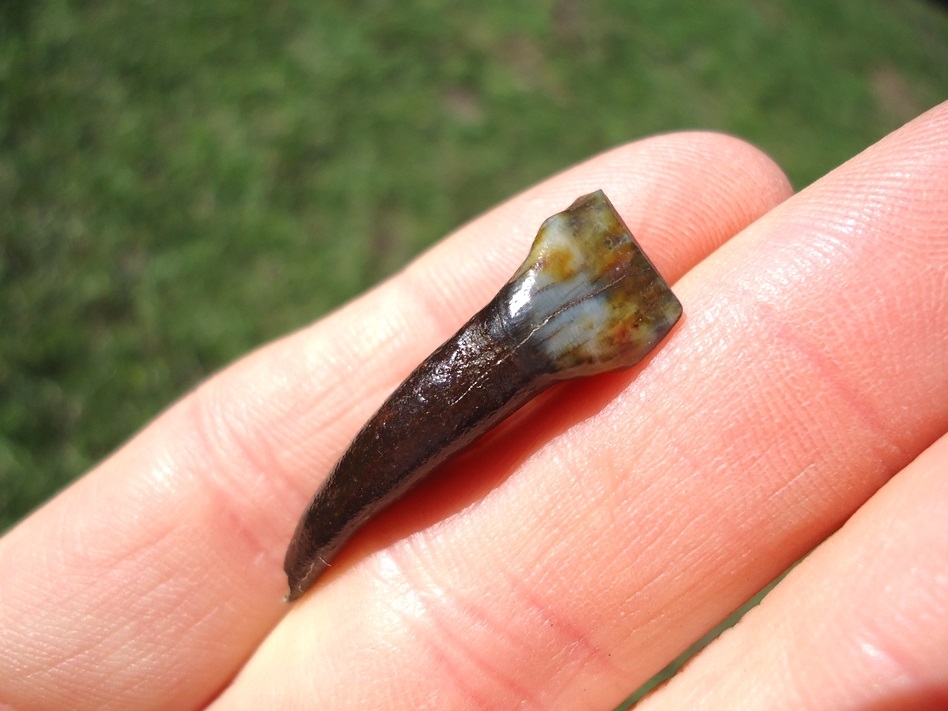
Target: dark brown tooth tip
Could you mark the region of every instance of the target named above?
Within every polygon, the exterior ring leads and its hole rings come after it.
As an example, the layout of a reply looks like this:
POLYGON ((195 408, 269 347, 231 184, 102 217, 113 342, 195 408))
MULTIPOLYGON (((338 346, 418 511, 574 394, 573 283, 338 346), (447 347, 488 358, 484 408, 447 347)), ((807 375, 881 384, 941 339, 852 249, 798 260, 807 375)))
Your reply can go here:
POLYGON ((568 209, 544 221, 525 262, 492 301, 409 375, 360 431, 302 514, 286 554, 284 567, 289 583, 288 602, 299 599, 326 569, 338 552, 369 519, 407 492, 443 462, 556 381, 630 367, 644 358, 666 335, 681 316, 682 307, 601 190, 578 198, 568 209))

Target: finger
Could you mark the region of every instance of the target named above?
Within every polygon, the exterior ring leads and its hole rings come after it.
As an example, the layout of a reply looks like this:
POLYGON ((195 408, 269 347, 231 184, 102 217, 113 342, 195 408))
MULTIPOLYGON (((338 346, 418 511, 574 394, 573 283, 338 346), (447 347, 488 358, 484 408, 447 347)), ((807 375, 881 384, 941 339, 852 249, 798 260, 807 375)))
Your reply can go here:
POLYGON ((815 711, 899 709, 905 711, 948 707, 948 545, 944 536, 948 519, 948 439, 945 435, 872 498, 846 525, 791 573, 760 605, 743 619, 739 625, 704 651, 665 687, 656 692, 639 707, 643 711, 667 709, 751 709, 815 711))
POLYGON ((948 219, 948 110, 946 104, 907 126, 771 212, 711 255, 675 285, 687 317, 646 368, 563 388, 529 418, 454 465, 357 539, 332 576, 276 629, 223 697, 219 707, 292 705, 304 698, 325 708, 418 706, 463 707, 609 708, 836 528, 886 481, 946 429, 948 424, 946 234, 948 219))
POLYGON ((190 708, 214 696, 284 612, 282 557, 297 516, 311 493, 358 427, 404 375, 489 298, 518 266, 542 220, 592 188, 605 187, 661 270, 673 278, 787 195, 787 182, 769 159, 742 142, 724 136, 699 134, 658 137, 604 154, 533 189, 467 226, 386 284, 316 325, 270 346, 240 362, 179 403, 103 465, 0 541, 0 701, 19 707, 39 702, 60 707, 190 708))

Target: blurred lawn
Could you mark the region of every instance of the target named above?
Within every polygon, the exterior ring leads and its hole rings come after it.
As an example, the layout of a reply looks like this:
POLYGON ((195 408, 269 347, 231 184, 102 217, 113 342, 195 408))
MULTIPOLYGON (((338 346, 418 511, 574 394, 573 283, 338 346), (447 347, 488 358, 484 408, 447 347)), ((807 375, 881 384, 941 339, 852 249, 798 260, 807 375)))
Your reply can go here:
POLYGON ((450 3, 277 0, 268 4, 223 0, 181 5, 134 0, 124 3, 4 0, 0 12, 0 529, 8 527, 130 435, 165 405, 218 367, 262 342, 306 323, 390 273, 434 240, 499 200, 597 151, 654 132, 697 126, 741 134, 774 155, 800 188, 948 95, 948 15, 921 1, 807 0, 689 3, 679 0, 450 3))
POLYGON ((735 132, 765 148, 801 187, 948 95, 948 18, 935 5, 867 0, 756 2, 515 2, 495 0, 446 9, 438 2, 296 2, 112 3, 5 0, 0 12, 0 532, 116 446, 173 399, 221 365, 254 346, 311 320, 385 276, 444 233, 517 190, 607 147, 657 131, 697 126, 735 132))

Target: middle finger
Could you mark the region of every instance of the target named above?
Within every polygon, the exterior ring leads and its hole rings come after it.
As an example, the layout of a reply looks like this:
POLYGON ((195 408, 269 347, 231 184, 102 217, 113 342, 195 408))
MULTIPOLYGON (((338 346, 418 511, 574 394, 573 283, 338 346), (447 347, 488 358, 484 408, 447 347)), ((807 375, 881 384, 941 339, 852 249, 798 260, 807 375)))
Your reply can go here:
POLYGON ((234 689, 262 688, 277 659, 289 679, 310 679, 309 698, 390 703, 393 688, 417 706, 427 699, 445 707, 480 699, 489 706, 607 707, 662 666, 697 636, 832 531, 889 477, 942 432, 948 419, 948 385, 938 364, 946 344, 943 303, 944 251, 937 210, 944 210, 948 177, 948 111, 942 108, 913 123, 759 221, 691 272, 675 287, 687 314, 683 327, 644 369, 562 389, 550 395, 556 404, 502 432, 491 446, 448 466, 449 473, 386 517, 391 529, 443 505, 459 482, 485 468, 511 472, 492 488, 456 502, 454 515, 361 561, 356 568, 330 580, 279 627, 234 689), (545 443, 533 454, 510 435, 545 443))

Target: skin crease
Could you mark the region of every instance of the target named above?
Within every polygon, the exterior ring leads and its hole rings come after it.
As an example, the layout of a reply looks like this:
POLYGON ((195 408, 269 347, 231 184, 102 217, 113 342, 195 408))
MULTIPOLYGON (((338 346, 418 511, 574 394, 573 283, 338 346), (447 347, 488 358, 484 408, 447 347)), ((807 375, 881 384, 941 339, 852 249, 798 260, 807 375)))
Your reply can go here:
POLYGON ((763 603, 690 663, 685 674, 678 676, 635 709, 642 711, 670 709, 765 709, 801 711, 835 709, 903 710, 948 708, 948 668, 943 661, 948 644, 948 546, 944 542, 945 523, 948 519, 948 436, 942 437, 874 496, 843 528, 793 571, 763 603), (823 659, 833 663, 799 663, 823 659), (805 618, 806 626, 793 623, 805 618))
MULTIPOLYGON (((695 134, 658 137, 603 155, 524 194, 458 232, 388 283, 312 327, 251 355, 186 398, 95 471, 0 541, 0 702, 16 708, 201 708, 229 683, 212 705, 218 708, 609 708, 736 605, 840 525, 948 428, 948 391, 943 358, 948 344, 948 106, 923 116, 789 201, 786 182, 763 156, 731 138, 695 134), (282 619, 280 558, 297 512, 358 427, 407 372, 493 294, 516 266, 542 218, 602 186, 685 305, 685 320, 653 357, 633 371, 560 388, 461 458, 356 538, 324 580, 282 619)), ((808 610, 779 605, 779 596, 739 632, 748 648, 783 644, 766 631, 806 626, 808 610)), ((896 554, 869 559, 873 580, 889 580, 944 539, 928 535, 896 554)), ((903 696, 944 677, 943 651, 892 677, 903 696)), ((942 612, 936 605, 901 610, 892 621, 907 649, 942 612)), ((806 689, 812 707, 881 709, 893 687, 881 676, 870 702, 847 706, 818 686, 806 689)), ((895 499, 887 520, 912 520, 924 497, 895 499)), ((881 586, 855 588, 848 607, 871 605, 881 586)), ((798 677, 827 663, 814 653, 799 658, 798 677)), ((816 566, 812 585, 830 584, 834 570, 816 566)), ((843 558, 863 550, 842 532, 843 558)), ((925 492, 943 501, 944 487, 925 492)), ((906 653, 888 652, 905 666, 906 653)))

